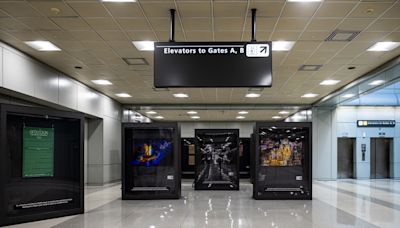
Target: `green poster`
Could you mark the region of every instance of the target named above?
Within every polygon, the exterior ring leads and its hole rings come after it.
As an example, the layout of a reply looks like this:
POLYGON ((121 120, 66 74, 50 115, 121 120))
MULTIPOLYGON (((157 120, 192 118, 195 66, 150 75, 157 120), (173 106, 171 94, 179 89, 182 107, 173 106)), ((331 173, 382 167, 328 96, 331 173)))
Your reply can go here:
POLYGON ((23 132, 23 177, 50 177, 54 176, 54 128, 46 128, 24 127, 23 132))

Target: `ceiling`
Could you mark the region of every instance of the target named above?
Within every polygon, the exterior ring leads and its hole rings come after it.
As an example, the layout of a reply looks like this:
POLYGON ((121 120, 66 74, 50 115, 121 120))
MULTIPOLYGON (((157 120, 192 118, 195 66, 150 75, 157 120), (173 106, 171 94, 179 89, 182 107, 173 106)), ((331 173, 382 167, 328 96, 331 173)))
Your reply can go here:
MULTIPOLYGON (((195 1, 175 0, 154 1, 150 0, 139 0, 135 3, 104 3, 98 0, 33 0, 7 1, 1 0, 0 5, 0 39, 78 80, 100 91, 124 104, 299 104, 311 104, 316 101, 400 54, 400 48, 387 52, 369 52, 365 50, 378 41, 400 41, 400 2, 393 0, 366 1, 340 0, 329 0, 313 3, 294 3, 283 0, 238 0, 234 1, 216 0, 199 0, 195 1), (297 41, 291 51, 273 53, 273 87, 262 90, 260 98, 244 98, 249 88, 221 88, 171 89, 167 91, 153 91, 153 52, 139 52, 131 42, 136 40, 168 41, 170 8, 177 9, 176 34, 176 41, 249 41, 251 33, 251 8, 257 8, 257 40, 284 40, 297 41), (336 29, 362 31, 352 42, 329 42, 323 41, 336 29), (62 49, 62 52, 38 52, 22 42, 31 40, 49 40, 62 49), (144 66, 128 66, 121 58, 145 58, 150 65, 144 66), (302 64, 323 64, 317 72, 297 71, 302 64), (91 83, 93 79, 106 79, 111 81, 114 85, 100 86, 91 83), (320 86, 320 82, 326 79, 341 80, 336 86, 320 86), (185 92, 191 97, 182 99, 176 98, 171 94, 178 92, 185 92), (320 95, 314 98, 300 98, 304 93, 315 93, 320 95), (119 98, 114 95, 123 92, 129 93, 132 98, 119 98), (348 70, 348 66, 356 66, 355 70, 348 70), (74 68, 81 65, 81 71, 74 68)), ((208 119, 206 112, 201 119, 208 119)), ((274 115, 268 112, 260 115, 274 115)), ((212 118, 221 115, 217 112, 212 118)), ((229 111, 223 115, 232 115, 229 111)))

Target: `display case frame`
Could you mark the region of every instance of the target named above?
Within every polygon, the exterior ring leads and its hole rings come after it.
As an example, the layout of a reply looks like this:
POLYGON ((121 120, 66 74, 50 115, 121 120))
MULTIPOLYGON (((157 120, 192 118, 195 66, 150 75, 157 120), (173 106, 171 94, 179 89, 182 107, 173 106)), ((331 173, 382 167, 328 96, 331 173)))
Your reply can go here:
MULTIPOLYGON (((81 113, 55 110, 41 107, 32 107, 7 104, 0 104, 0 187, 0 226, 16 224, 66 216, 80 214, 84 213, 84 115, 81 113), (72 185, 68 187, 68 189, 73 188, 77 196, 73 198, 75 206, 65 206, 69 209, 59 209, 64 206, 57 207, 57 211, 53 208, 40 207, 32 213, 20 215, 8 216, 10 212, 5 207, 7 203, 4 198, 6 192, 5 188, 8 179, 13 177, 4 175, 12 171, 7 170, 4 162, 7 162, 8 143, 7 140, 7 125, 8 115, 22 116, 27 118, 50 119, 73 119, 79 122, 79 126, 75 129, 80 135, 76 145, 80 147, 76 149, 77 153, 75 156, 79 159, 77 166, 77 170, 74 171, 78 180, 72 185)), ((27 181, 27 184, 36 184, 35 180, 21 177, 18 183, 27 181)), ((50 179, 59 180, 57 176, 47 178, 45 177, 39 178, 41 182, 49 184, 48 181, 50 179)), ((49 201, 55 203, 54 199, 48 199, 49 201)), ((45 189, 45 185, 38 185, 45 189)), ((17 206, 16 204, 13 210, 16 210, 17 206)), ((56 170, 59 168, 55 167, 53 168, 56 170)), ((55 160, 53 164, 57 164, 55 160)), ((58 173, 54 171, 55 175, 58 173)))
POLYGON ((239 137, 240 137, 239 133, 239 129, 195 129, 195 139, 196 155, 195 179, 194 184, 195 190, 239 190, 240 169, 239 164, 239 141, 240 143, 239 137), (229 132, 235 135, 234 139, 236 140, 236 150, 232 152, 235 159, 234 163, 235 167, 232 171, 235 179, 233 184, 221 184, 211 185, 202 183, 199 179, 200 172, 198 167, 201 162, 201 155, 199 145, 199 134, 203 134, 207 133, 212 134, 225 133, 229 132))
POLYGON ((181 150, 180 129, 179 125, 175 122, 164 122, 160 123, 122 123, 122 163, 121 167, 122 177, 122 199, 125 200, 160 199, 179 199, 181 196, 181 150), (126 129, 141 130, 153 130, 166 129, 170 129, 174 129, 173 136, 173 146, 174 144, 173 153, 174 182, 174 189, 173 193, 167 192, 158 194, 154 191, 149 191, 133 192, 128 189, 128 178, 130 178, 127 171, 127 157, 126 142, 127 138, 126 129))
MULTIPOLYGON (((257 122, 254 128, 255 154, 253 161, 254 167, 253 190, 253 198, 259 200, 267 199, 270 200, 312 200, 312 122, 257 122), (303 141, 307 143, 304 150, 304 156, 302 164, 303 172, 301 180, 295 177, 296 184, 292 184, 294 180, 283 180, 279 178, 279 183, 285 182, 280 188, 278 185, 274 180, 266 181, 262 181, 260 172, 262 168, 265 173, 267 169, 274 170, 276 174, 279 171, 288 171, 288 167, 261 167, 260 162, 260 154, 261 150, 260 143, 260 129, 269 129, 267 128, 288 129, 306 128, 308 131, 307 137, 303 141)), ((287 175, 281 175, 287 177, 294 174, 290 173, 287 175)))
POLYGON ((194 154, 190 154, 185 147, 185 143, 189 142, 195 146, 195 139, 193 138, 181 138, 181 166, 182 172, 181 174, 183 179, 185 178, 190 179, 194 179, 195 175, 195 148, 194 150, 194 154), (192 165, 191 166, 190 162, 192 155, 194 158, 194 164, 192 165))

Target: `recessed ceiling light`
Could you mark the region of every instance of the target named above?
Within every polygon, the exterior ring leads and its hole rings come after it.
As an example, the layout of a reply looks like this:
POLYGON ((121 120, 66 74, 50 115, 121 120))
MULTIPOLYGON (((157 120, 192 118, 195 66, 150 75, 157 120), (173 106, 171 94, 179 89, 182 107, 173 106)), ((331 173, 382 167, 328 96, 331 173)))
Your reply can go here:
POLYGON ((290 51, 294 45, 296 43, 293 41, 273 41, 272 46, 272 51, 290 51))
POLYGON ((313 98, 318 96, 318 94, 310 93, 308 93, 301 96, 303 98, 313 98))
POLYGON ((250 113, 247 111, 239 111, 238 114, 243 115, 250 113))
POLYGON ((136 2, 136 0, 100 0, 103 2, 136 2))
POLYGON ((173 94, 174 97, 179 98, 185 98, 189 97, 188 94, 181 93, 180 93, 173 94))
POLYGON ((153 111, 146 111, 146 114, 151 114, 149 115, 157 114, 157 112, 153 111))
POLYGON ((249 98, 257 98, 261 96, 260 94, 254 93, 250 93, 246 94, 246 97, 249 98))
POLYGON ((119 97, 126 98, 130 97, 132 96, 126 93, 117 93, 119 94, 114 94, 119 97))
POLYGON ((199 112, 193 111, 188 111, 187 114, 194 115, 192 114, 197 114, 199 112))
POLYGON ((106 80, 98 79, 100 80, 92 80, 93 83, 99 85, 112 85, 112 83, 110 81, 106 80))
POLYGON ((374 80, 376 81, 371 81, 373 82, 369 83, 369 85, 374 86, 383 84, 386 82, 383 80, 374 80))
POLYGON ((321 65, 317 65, 313 64, 315 65, 305 65, 299 66, 301 67, 297 70, 302 71, 317 71, 323 66, 321 65))
POLYGON ((192 116, 189 118, 194 119, 200 119, 200 117, 198 116, 192 116))
POLYGON ((157 116, 153 118, 157 119, 164 119, 164 117, 162 116, 157 116))
POLYGON ((132 41, 132 42, 139 51, 154 51, 154 41, 132 41))
POLYGON ((280 111, 279 114, 286 115, 290 113, 289 111, 280 111))
POLYGON ((56 46, 52 43, 48 41, 26 41, 24 43, 33 48, 39 51, 61 51, 61 49, 56 46))
POLYGON ((323 0, 286 0, 289 2, 320 2, 323 0))
POLYGON ((243 116, 237 116, 236 119, 245 119, 247 117, 243 116))
POLYGON ((129 65, 148 65, 148 63, 145 58, 121 58, 129 65))
POLYGON ((346 94, 341 97, 345 98, 351 98, 355 96, 354 94, 346 94))
POLYGON ((272 119, 281 119, 283 117, 279 116, 273 116, 272 119))
POLYGON ((341 81, 339 80, 325 80, 321 82, 320 85, 335 85, 339 83, 341 81))
POLYGON ((367 51, 373 51, 377 52, 382 51, 390 51, 400 46, 400 42, 378 42, 374 44, 374 45, 367 49, 367 51))

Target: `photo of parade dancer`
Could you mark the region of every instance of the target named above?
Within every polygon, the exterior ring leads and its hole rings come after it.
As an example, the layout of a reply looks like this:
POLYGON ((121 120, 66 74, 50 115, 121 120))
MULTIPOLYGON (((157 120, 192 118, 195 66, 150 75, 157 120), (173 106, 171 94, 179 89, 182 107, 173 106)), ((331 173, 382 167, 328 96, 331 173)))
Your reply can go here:
POLYGON ((197 135, 198 139, 198 143, 196 152, 198 157, 196 164, 197 173, 196 182, 204 185, 211 189, 217 185, 226 185, 230 188, 237 188, 238 173, 237 172, 238 167, 237 163, 238 159, 238 146, 237 137, 230 132, 224 132, 220 133, 204 134, 197 135))

